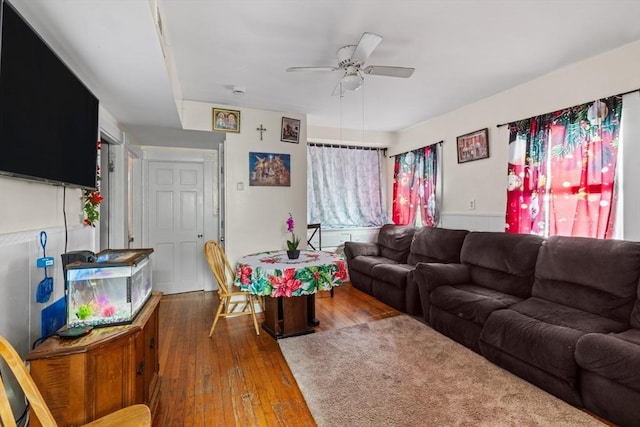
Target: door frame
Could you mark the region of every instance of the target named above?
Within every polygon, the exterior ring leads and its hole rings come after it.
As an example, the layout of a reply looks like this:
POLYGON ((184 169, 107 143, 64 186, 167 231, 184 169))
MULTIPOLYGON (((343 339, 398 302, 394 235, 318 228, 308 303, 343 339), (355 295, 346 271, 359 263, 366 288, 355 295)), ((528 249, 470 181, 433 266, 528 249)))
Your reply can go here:
MULTIPOLYGON (((142 204, 141 208, 142 218, 148 218, 149 212, 149 162, 154 161, 193 163, 199 163, 203 165, 203 195, 204 199, 203 208, 203 243, 209 240, 218 240, 218 229, 219 215, 223 214, 222 210, 216 209, 217 198, 213 195, 218 193, 219 189, 214 187, 218 181, 217 176, 218 172, 215 166, 219 158, 219 150, 168 148, 164 147, 142 146, 142 204)), ((149 247, 149 235, 148 222, 143 220, 143 226, 141 230, 142 247, 149 247)), ((211 274, 204 273, 204 291, 213 290, 217 288, 211 274)))

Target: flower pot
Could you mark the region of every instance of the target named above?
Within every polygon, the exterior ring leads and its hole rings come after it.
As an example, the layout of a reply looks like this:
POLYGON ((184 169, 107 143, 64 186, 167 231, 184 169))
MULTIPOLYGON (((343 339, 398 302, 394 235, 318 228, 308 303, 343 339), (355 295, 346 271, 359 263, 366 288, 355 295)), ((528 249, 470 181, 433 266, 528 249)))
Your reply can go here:
POLYGON ((287 254, 289 259, 293 260, 298 258, 300 254, 300 250, 292 250, 294 251, 287 250, 287 254))

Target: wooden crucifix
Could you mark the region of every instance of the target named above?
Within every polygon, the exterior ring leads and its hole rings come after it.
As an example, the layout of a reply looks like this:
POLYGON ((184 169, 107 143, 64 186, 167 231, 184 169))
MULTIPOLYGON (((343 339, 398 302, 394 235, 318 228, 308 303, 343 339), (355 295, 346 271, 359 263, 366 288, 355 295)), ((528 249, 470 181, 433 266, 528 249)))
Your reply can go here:
POLYGON ((268 129, 264 128, 262 124, 259 125, 261 126, 255 129, 260 132, 260 139, 262 142, 263 138, 263 132, 267 130, 268 129))

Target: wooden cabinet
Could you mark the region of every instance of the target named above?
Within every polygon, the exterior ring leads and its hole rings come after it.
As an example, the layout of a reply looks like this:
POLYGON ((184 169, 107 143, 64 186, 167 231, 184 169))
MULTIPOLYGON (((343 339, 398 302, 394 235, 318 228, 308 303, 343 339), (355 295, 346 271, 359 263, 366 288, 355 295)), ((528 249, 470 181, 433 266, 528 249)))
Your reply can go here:
MULTIPOLYGON (((121 408, 137 403, 145 403, 150 407, 153 417, 157 408, 160 390, 158 339, 158 311, 161 294, 154 292, 134 321, 128 325, 99 328, 95 329, 87 336, 73 340, 64 340, 50 337, 27 356, 32 376, 60 427, 84 424, 121 408)), ((37 420, 32 416, 31 426, 38 426, 37 420)))

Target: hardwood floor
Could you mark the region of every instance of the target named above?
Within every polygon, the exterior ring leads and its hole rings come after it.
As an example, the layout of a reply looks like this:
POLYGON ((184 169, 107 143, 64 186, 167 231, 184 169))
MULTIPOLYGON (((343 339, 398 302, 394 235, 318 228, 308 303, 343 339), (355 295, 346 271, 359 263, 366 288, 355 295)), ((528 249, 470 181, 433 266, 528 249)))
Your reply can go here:
MULTIPOLYGON (((276 341, 263 330, 257 337, 249 315, 219 320, 212 339, 208 334, 218 302, 216 292, 195 292, 163 296, 160 305, 160 354, 161 400, 153 426, 311 426, 315 425, 307 406, 276 341)), ((334 289, 334 298, 330 297, 329 292, 322 292, 316 295, 316 316, 320 323, 316 331, 336 329, 397 315, 397 311, 347 284, 334 289)))

